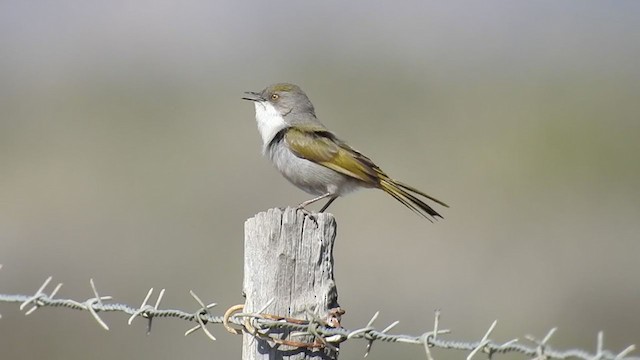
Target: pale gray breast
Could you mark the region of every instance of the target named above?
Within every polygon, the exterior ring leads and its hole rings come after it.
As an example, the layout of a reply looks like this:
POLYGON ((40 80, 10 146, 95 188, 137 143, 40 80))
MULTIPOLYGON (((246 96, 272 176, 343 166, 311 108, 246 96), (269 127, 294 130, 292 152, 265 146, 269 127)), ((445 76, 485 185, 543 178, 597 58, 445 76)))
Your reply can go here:
POLYGON ((266 154, 275 166, 282 174, 289 181, 301 189, 311 194, 320 195, 328 193, 344 195, 360 187, 358 181, 323 166, 297 156, 289 150, 282 136, 276 136, 269 145, 267 149, 266 154))

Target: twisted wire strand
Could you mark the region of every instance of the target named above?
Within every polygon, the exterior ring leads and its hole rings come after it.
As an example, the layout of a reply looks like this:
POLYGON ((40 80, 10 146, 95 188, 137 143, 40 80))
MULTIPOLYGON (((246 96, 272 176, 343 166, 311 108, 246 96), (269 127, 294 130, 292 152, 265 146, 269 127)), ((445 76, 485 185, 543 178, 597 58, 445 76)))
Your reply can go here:
MULTIPOLYGON (((465 341, 444 339, 438 335, 449 334, 450 330, 438 330, 439 312, 436 312, 435 322, 433 330, 420 335, 391 334, 387 333, 397 322, 392 324, 383 330, 377 330, 372 325, 378 314, 376 313, 367 326, 353 330, 329 327, 313 320, 305 323, 269 319, 262 317, 261 312, 253 314, 240 313, 229 317, 228 321, 241 326, 249 319, 257 330, 284 329, 322 336, 323 343, 331 342, 337 343, 357 338, 368 341, 367 354, 371 348, 371 344, 375 341, 416 344, 425 346, 427 359, 433 360, 429 348, 452 349, 470 352, 467 360, 471 359, 478 352, 489 354, 520 353, 528 357, 542 360, 546 359, 619 360, 640 360, 640 357, 627 356, 636 349, 633 344, 617 354, 603 348, 603 335, 599 333, 596 354, 580 349, 557 350, 546 345, 556 329, 551 330, 541 341, 529 336, 525 337, 534 345, 526 345, 515 339, 502 344, 488 339, 496 324, 495 321, 480 341, 465 341)), ((142 317, 148 320, 148 331, 150 331, 152 318, 177 318, 199 324, 187 331, 185 336, 201 328, 212 340, 216 340, 208 331, 204 325, 211 324, 224 324, 225 317, 212 315, 208 310, 216 304, 205 305, 192 291, 191 294, 200 307, 194 312, 172 309, 157 309, 165 290, 162 290, 154 306, 146 304, 154 289, 150 289, 140 307, 134 307, 126 304, 102 302, 112 299, 107 296, 99 296, 92 280, 91 284, 95 297, 80 301, 69 299, 53 298, 60 287, 61 283, 49 294, 42 292, 52 278, 48 278, 34 295, 10 294, 0 294, 0 302, 21 304, 20 309, 33 306, 24 313, 28 315, 42 307, 60 307, 78 310, 89 311, 99 324, 108 331, 107 326, 97 313, 102 312, 120 312, 130 315, 129 324, 135 317, 142 317)))

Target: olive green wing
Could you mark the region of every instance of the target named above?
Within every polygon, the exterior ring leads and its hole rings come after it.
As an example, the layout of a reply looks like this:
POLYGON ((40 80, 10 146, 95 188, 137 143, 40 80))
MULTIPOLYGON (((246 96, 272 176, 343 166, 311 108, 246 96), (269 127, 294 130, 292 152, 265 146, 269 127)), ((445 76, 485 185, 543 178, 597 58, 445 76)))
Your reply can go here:
POLYGON ((385 191, 408 208, 430 220, 429 216, 434 217, 443 217, 417 196, 421 196, 447 207, 448 205, 410 186, 390 178, 368 158, 338 139, 329 131, 322 129, 311 129, 289 128, 284 135, 284 142, 295 155, 326 167, 343 174, 359 180, 371 187, 377 187, 385 191))
POLYGON ((284 136, 284 141, 291 151, 298 157, 303 158, 321 165, 348 176, 358 179, 371 185, 378 184, 378 176, 382 171, 369 159, 338 139, 330 132, 325 130, 288 128, 284 136))

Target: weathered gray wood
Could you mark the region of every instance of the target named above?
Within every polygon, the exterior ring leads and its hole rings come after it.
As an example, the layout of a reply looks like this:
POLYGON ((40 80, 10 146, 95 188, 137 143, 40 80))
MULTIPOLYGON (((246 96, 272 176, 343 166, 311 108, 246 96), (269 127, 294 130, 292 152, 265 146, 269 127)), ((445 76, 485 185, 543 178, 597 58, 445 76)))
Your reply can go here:
MULTIPOLYGON (((284 209, 272 209, 258 214, 245 222, 244 293, 246 297, 244 312, 257 312, 270 300, 275 300, 265 311, 266 313, 309 320, 307 309, 314 309, 314 313, 322 319, 327 318, 328 310, 337 307, 337 293, 333 273, 333 247, 336 234, 336 221, 330 213, 314 214, 316 221, 304 216, 302 211, 291 208, 284 209)), ((243 339, 243 360, 286 359, 337 359, 337 354, 329 354, 323 350, 295 349, 289 346, 275 346, 263 340, 259 340, 246 333, 243 339)), ((295 341, 312 342, 313 338, 296 337, 295 341)), ((281 331, 273 334, 287 335, 281 331)))

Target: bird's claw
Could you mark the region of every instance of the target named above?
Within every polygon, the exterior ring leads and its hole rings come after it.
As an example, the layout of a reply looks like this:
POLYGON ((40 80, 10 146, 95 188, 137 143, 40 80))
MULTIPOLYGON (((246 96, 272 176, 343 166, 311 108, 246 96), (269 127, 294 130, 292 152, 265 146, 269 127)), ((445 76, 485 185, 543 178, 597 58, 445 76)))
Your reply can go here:
POLYGON ((318 225, 318 221, 317 214, 312 213, 304 208, 304 206, 299 206, 298 205, 297 210, 302 212, 304 215, 306 217, 313 221, 316 226, 318 225))

